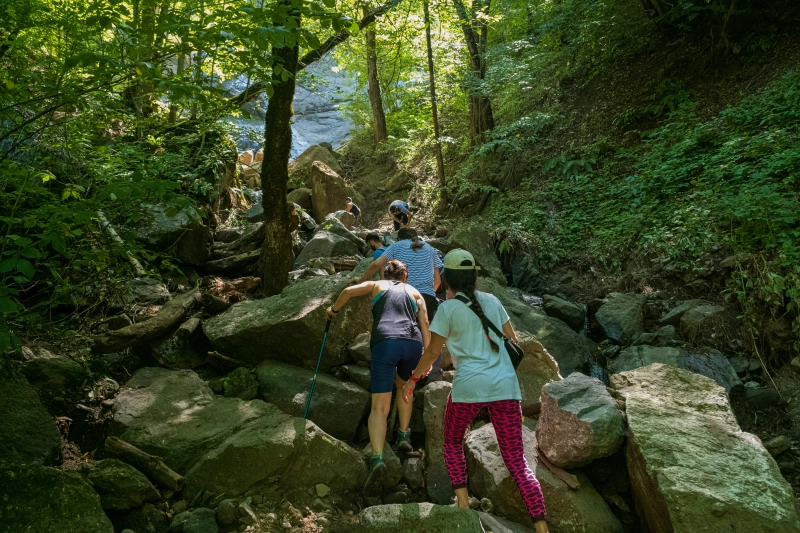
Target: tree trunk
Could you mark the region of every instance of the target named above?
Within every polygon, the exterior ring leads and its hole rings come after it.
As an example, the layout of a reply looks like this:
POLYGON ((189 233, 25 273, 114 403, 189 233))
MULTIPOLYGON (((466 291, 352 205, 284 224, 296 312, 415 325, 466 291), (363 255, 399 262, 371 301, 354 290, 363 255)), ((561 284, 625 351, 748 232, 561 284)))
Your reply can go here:
MULTIPOLYGON (((476 93, 475 86, 484 80, 486 75, 485 50, 488 28, 487 24, 472 13, 468 11, 461 0, 453 0, 457 14, 460 20, 470 58, 473 79, 469 82, 469 108, 471 137, 474 145, 483 142, 484 133, 494 128, 493 114, 490 100, 486 97, 476 93), (479 32, 474 31, 477 25, 479 32)), ((489 7, 489 1, 483 6, 477 6, 488 12, 489 7)))
MULTIPOLYGON (((185 62, 186 58, 185 54, 181 53, 178 57, 176 72, 176 76, 180 77, 185 68, 185 62)), ((171 102, 170 107, 169 119, 169 124, 174 124, 177 118, 178 112, 178 106, 176 102, 171 102)))
POLYGON ((290 219, 287 201, 288 165, 292 143, 291 118, 293 113, 292 106, 295 90, 295 76, 298 71, 299 48, 295 47, 273 48, 273 55, 282 67, 290 76, 284 81, 280 75, 273 75, 272 82, 275 90, 268 101, 265 120, 265 131, 264 156, 262 163, 262 204, 264 212, 265 239, 261 254, 261 274, 265 295, 278 294, 289 283, 288 274, 294 262, 294 256, 291 236, 290 219))
MULTIPOLYGON (((382 103, 377 64, 376 37, 375 32, 371 27, 365 31, 366 38, 367 60, 368 84, 368 93, 373 115, 373 123, 374 141, 375 147, 387 139, 386 121, 382 103)), ((368 9, 365 5, 363 9, 365 18, 370 14, 368 9)))
POLYGON ((432 49, 432 41, 430 27, 429 5, 428 0, 424 0, 423 4, 424 12, 424 20, 426 36, 428 69, 430 84, 431 103, 435 142, 435 147, 437 166, 437 172, 440 188, 440 195, 439 212, 444 213, 447 208, 447 203, 446 184, 443 159, 440 138, 440 131, 435 82, 434 63, 432 49))

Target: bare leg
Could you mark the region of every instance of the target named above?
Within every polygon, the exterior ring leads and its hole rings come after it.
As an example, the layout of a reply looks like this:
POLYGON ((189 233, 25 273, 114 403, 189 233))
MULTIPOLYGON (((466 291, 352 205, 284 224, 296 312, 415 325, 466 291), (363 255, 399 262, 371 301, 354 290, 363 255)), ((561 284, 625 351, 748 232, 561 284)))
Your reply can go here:
POLYGON ((457 499, 457 503, 458 507, 463 508, 469 508, 468 493, 468 487, 462 487, 460 488, 454 489, 455 494, 457 499))
MULTIPOLYGON (((407 403, 403 401, 400 394, 397 395, 396 402, 400 426, 400 430, 405 432, 409 430, 410 422, 413 410, 413 391, 409 398, 409 402, 407 403)), ((402 391, 407 381, 401 379, 397 374, 396 377, 396 391, 402 391)))
POLYGON ((392 392, 372 394, 372 407, 368 422, 368 427, 371 446, 373 455, 382 454, 386 438, 387 424, 387 417, 390 412, 392 392))

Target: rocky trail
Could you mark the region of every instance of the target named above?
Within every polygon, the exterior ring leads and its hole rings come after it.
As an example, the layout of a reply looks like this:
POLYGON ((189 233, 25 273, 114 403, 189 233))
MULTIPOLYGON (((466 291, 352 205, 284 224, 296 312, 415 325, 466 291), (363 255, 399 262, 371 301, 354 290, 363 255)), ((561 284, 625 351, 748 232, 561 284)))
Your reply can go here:
MULTIPOLYGON (((325 325, 325 307, 368 267, 365 224, 388 234, 385 207, 395 194, 406 198, 411 185, 405 172, 389 167, 345 167, 329 146, 315 144, 289 165, 294 188, 288 198, 299 207, 292 283, 279 295, 259 298, 258 260, 264 232, 259 205, 248 206, 242 225, 210 228, 188 216, 158 217, 146 233, 154 246, 167 251, 182 265, 182 275, 133 279, 112 296, 114 314, 87 323, 86 339, 46 339, 28 344, 0 373, 0 457, 9 465, 0 469, 0 532, 133 533, 461 531, 507 533, 532 531, 531 521, 499 453, 492 425, 479 418, 465 440, 472 511, 456 509, 442 454, 443 415, 454 371, 448 353, 443 354, 444 380, 428 384, 415 395, 411 454, 385 450, 388 471, 381 494, 363 494, 369 450, 366 420, 370 404, 369 302, 354 301, 332 322, 307 422, 302 417, 325 325), (366 210, 360 227, 342 208, 349 195, 366 210)), ((465 247, 482 267, 481 289, 498 296, 508 311, 526 355, 517 372, 523 391, 525 449, 544 491, 551 532, 800 532, 795 490, 800 489, 800 368, 786 368, 773 377, 741 344, 723 336, 728 310, 714 301, 673 298, 668 291, 612 292, 591 299, 569 288, 570 279, 544 277, 524 255, 503 266, 488 231, 453 223, 430 224, 421 212, 417 224, 430 244, 441 251, 465 247)), ((252 152, 239 157, 245 183, 257 188, 260 168, 252 152)))

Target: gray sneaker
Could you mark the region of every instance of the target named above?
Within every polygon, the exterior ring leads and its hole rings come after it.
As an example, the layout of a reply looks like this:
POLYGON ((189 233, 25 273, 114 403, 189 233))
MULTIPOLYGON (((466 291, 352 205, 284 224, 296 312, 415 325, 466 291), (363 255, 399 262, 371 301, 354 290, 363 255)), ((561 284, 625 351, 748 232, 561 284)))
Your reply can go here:
POLYGON ((411 430, 403 431, 398 428, 397 439, 397 443, 398 451, 407 452, 413 452, 413 447, 411 443, 411 430))
POLYGON ((383 482, 387 468, 382 456, 376 456, 374 455, 370 457, 370 468, 368 478, 364 487, 364 491, 366 495, 379 495, 383 486, 383 482))

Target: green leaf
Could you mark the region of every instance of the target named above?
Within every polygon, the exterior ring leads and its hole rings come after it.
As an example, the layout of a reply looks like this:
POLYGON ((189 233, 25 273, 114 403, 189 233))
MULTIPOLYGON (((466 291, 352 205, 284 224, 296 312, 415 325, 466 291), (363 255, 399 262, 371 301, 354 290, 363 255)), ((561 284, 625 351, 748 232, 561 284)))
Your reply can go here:
POLYGON ((4 273, 12 271, 16 267, 19 257, 20 256, 16 254, 0 262, 0 273, 4 273))
MULTIPOLYGON (((8 314, 17 312, 17 306, 15 302, 11 299, 7 297, 0 297, 0 313, 4 313, 8 314)), ((0 345, 0 351, 2 348, 0 345)))
POLYGON ((32 278, 35 272, 35 270, 31 263, 26 259, 19 259, 16 266, 17 271, 29 278, 32 278))
POLYGON ((41 257, 41 253, 38 249, 31 247, 27 247, 21 251, 21 256, 32 259, 37 259, 41 257))

